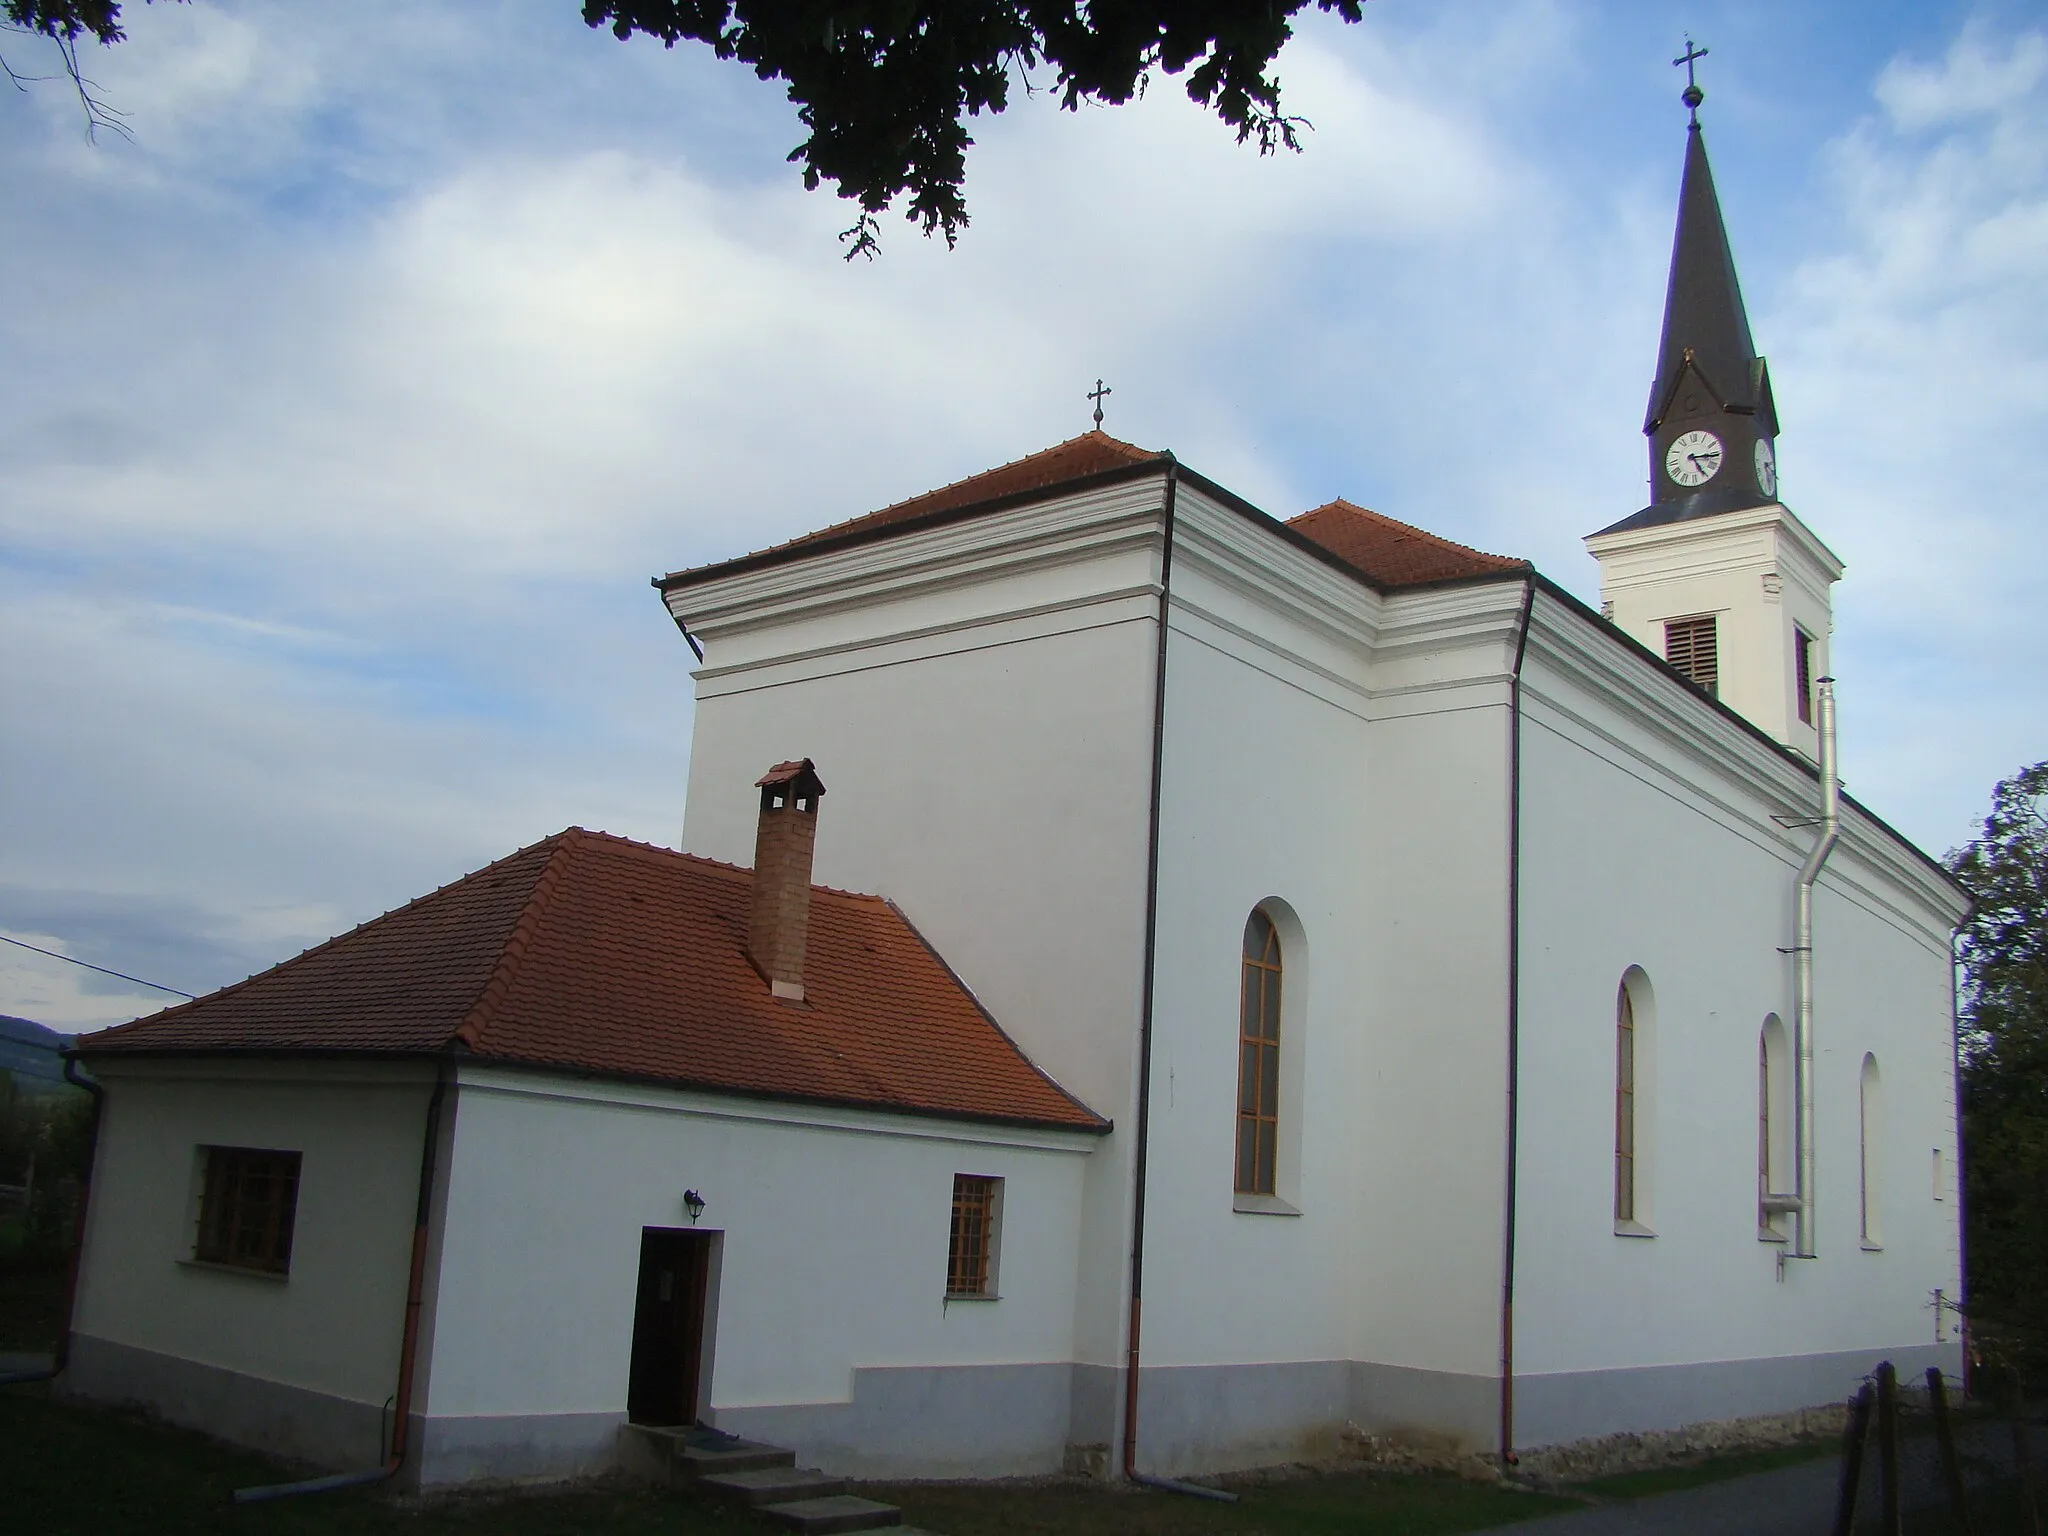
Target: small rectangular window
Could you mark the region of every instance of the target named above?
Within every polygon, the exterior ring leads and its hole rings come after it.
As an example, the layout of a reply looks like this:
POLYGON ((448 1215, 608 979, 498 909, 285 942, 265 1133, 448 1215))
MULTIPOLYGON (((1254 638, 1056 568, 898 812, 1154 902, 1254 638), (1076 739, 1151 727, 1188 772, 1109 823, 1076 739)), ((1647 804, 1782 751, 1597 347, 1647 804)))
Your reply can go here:
POLYGON ((1002 1180, 998 1178, 958 1174, 954 1178, 946 1295, 950 1297, 994 1297, 998 1246, 1002 1180))
POLYGON ((1932 1196, 1935 1201, 1945 1201, 1946 1196, 1943 1153, 1941 1148, 1933 1148, 1932 1153, 1932 1196))
POLYGON ((1718 663, 1717 618, 1712 615, 1701 617, 1668 621, 1665 625, 1665 656, 1670 665, 1689 680, 1718 698, 1718 663))
POLYGON ((1812 658, 1812 637, 1803 630, 1795 627, 1796 700, 1798 719, 1803 723, 1811 724, 1813 719, 1812 658))
POLYGON ((202 1149, 205 1165, 194 1257, 201 1261, 282 1274, 289 1271, 301 1160, 299 1152, 208 1145, 202 1149))

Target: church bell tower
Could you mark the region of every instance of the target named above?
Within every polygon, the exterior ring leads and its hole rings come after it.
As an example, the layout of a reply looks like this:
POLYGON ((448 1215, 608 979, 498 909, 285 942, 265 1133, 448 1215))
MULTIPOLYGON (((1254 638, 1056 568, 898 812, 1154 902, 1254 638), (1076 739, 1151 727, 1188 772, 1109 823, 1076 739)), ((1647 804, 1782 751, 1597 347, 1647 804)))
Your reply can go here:
POLYGON ((1752 338, 1697 113, 1704 94, 1692 79, 1693 63, 1706 52, 1687 45, 1685 102, 1690 114, 1661 341, 1643 429, 1649 453, 1649 506, 1585 539, 1601 568, 1603 612, 1621 628, 1782 743, 1817 757, 1815 683, 1826 673, 1831 617, 1830 589, 1843 565, 1779 499, 1776 451, 1779 428, 1767 367, 1752 338))

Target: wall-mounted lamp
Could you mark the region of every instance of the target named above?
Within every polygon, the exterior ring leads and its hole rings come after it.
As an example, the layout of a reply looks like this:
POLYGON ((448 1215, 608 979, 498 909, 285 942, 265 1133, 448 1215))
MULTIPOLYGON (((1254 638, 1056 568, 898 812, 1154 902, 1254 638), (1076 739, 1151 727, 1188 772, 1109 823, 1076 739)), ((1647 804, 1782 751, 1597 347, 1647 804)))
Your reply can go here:
POLYGON ((685 1190, 683 1201, 688 1217, 692 1225, 696 1224, 706 1206, 705 1198, 695 1189, 685 1190))

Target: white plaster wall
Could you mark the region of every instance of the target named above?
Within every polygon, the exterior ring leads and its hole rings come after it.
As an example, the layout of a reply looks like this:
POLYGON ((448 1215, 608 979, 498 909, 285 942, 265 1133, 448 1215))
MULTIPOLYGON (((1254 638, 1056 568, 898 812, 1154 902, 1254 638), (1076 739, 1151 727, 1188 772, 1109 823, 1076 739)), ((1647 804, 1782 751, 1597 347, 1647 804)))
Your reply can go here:
POLYGON ((1080 1198, 1092 1138, 990 1130, 961 1123, 843 1112, 809 1125, 788 1107, 654 1090, 628 1090, 476 1068, 461 1073, 425 1410, 434 1416, 624 1413, 642 1228, 688 1226, 681 1195, 693 1187, 708 1201, 698 1229, 722 1233, 711 1408, 848 1402, 856 1367, 1062 1362, 1071 1359, 1080 1198), (946 1304, 944 1293, 953 1176, 959 1172, 1004 1178, 998 1300, 946 1304))
POLYGON ((1318 591, 1329 574, 1314 561, 1184 491, 1174 579, 1162 815, 1160 937, 1147 1228, 1145 1359, 1149 1366, 1364 1360, 1463 1374, 1493 1370, 1501 1266, 1506 1004, 1507 654, 1520 584, 1382 601, 1342 576, 1326 595, 1354 609, 1352 643, 1252 585, 1286 578, 1318 591), (1232 1209, 1241 933, 1251 908, 1269 897, 1286 902, 1303 929, 1284 969, 1280 1193, 1298 1217, 1232 1209), (1439 632, 1430 644, 1376 649, 1362 638, 1396 636, 1425 609, 1439 632))
POLYGON ((1776 1272, 1782 1246, 1757 1240, 1757 1036, 1768 1013, 1792 1022, 1791 918, 1793 877, 1813 831, 1785 832, 1769 816, 1805 810, 1813 785, 1751 744, 1749 773, 1728 768, 1743 741, 1701 707, 1692 730, 1723 754, 1698 749, 1646 714, 1615 709, 1551 651, 1542 615, 1565 627, 1575 622, 1545 602, 1528 662, 1523 758, 1521 1102, 1516 1274, 1516 1375, 1864 1350, 1873 1364, 1886 1348, 1935 1342, 1931 1291, 1958 1294, 1956 1195, 1933 1199, 1930 1153, 1939 1146, 1954 1184, 1954 1105, 1945 909, 1936 885, 1903 854, 1879 858, 1879 835, 1856 815, 1817 892, 1814 936, 1819 1260, 1776 1272), (1612 1221, 1615 988, 1631 964, 1645 971, 1655 995, 1652 1078, 1638 1083, 1639 1131, 1651 1150, 1645 1239, 1615 1235, 1612 1221), (1886 1101, 1886 1250, 1864 1253, 1857 1236, 1857 1083, 1866 1049, 1883 1064, 1886 1101))
POLYGON ((102 1060, 92 1066, 108 1089, 74 1324, 78 1333, 372 1405, 382 1403, 395 1389, 429 1076, 421 1071, 375 1067, 149 1063, 102 1060), (211 1144, 300 1151, 302 1162, 290 1271, 284 1280, 191 1263, 196 1232, 198 1147, 211 1144))
POLYGON ((751 865, 761 771, 779 759, 811 756, 825 784, 814 874, 821 883, 882 894, 898 904, 1028 1055, 1120 1130, 1089 1162, 1076 1343, 1080 1359, 1108 1366, 1121 1359, 1132 1096, 1140 998, 1162 488, 1154 479, 915 534, 674 595, 672 605, 703 639, 683 844, 690 853, 751 865))

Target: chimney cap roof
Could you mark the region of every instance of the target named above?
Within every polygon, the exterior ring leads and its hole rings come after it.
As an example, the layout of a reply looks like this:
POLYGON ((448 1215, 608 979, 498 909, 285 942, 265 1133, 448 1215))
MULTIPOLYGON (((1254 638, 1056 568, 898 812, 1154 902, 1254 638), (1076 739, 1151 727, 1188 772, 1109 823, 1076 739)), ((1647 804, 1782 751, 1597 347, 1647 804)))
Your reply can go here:
POLYGON ((800 784, 812 793, 821 794, 825 792, 825 788, 815 771, 814 761, 807 758, 782 762, 773 766, 756 783, 756 787, 771 788, 791 784, 800 784))

